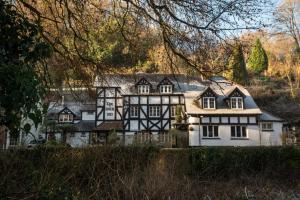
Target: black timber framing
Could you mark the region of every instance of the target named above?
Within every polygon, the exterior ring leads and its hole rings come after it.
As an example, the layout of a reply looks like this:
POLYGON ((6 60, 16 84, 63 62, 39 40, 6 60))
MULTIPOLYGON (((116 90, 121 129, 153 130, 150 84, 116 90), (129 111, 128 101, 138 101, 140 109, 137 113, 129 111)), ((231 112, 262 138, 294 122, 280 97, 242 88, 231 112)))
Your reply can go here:
POLYGON ((171 121, 176 118, 171 116, 171 107, 181 105, 185 111, 184 97, 183 94, 149 94, 147 95, 123 95, 123 101, 127 101, 129 103, 127 104, 124 103, 123 112, 124 113, 123 118, 123 133, 128 132, 152 131, 157 132, 165 132, 171 128, 171 121), (158 106, 160 109, 160 117, 150 117, 149 114, 150 106, 158 106), (132 106, 138 106, 138 117, 131 117, 130 110, 132 106), (149 103, 149 99, 152 97, 158 97, 161 103, 151 104, 149 103), (131 119, 137 121, 137 130, 131 130, 130 123, 131 119), (178 97, 178 103, 171 103, 171 97, 178 97), (131 100, 132 97, 137 98, 137 103, 132 103, 131 100), (168 98, 168 103, 162 103, 164 98, 168 98), (141 103, 141 98, 145 98, 146 103, 141 103))
POLYGON ((112 121, 121 121, 122 119, 122 113, 120 113, 119 109, 122 110, 123 110, 123 106, 122 105, 118 105, 118 100, 122 98, 120 90, 120 87, 97 87, 96 92, 96 115, 95 124, 97 127, 97 122, 112 121), (114 119, 106 119, 105 116, 105 106, 108 99, 110 99, 114 100, 114 119), (113 90, 114 92, 114 96, 109 97, 108 98, 106 94, 107 90, 113 90), (102 105, 98 105, 98 100, 102 100, 102 105), (102 115, 102 117, 100 120, 100 116, 102 115), (100 112, 97 111, 100 109, 100 112))
MULTIPOLYGON (((193 114, 189 116, 200 118, 199 119, 199 121, 201 125, 258 125, 258 119, 259 115, 243 114, 230 114, 210 115, 197 115, 193 114), (237 123, 231 123, 230 118, 231 117, 237 117, 237 123), (245 123, 241 123, 240 120, 241 117, 247 117, 247 122, 245 123), (219 118, 219 123, 213 123, 212 120, 213 117, 218 118, 219 118), (202 118, 206 118, 205 117, 209 118, 209 122, 208 123, 204 122, 202 122, 202 118), (255 123, 250 123, 250 117, 255 117, 255 123), (225 118, 223 117, 227 118, 227 123, 223 122, 225 123, 222 122, 222 118, 225 118)), ((196 123, 191 123, 194 124, 196 123)), ((198 124, 197 122, 196 124, 198 124)))

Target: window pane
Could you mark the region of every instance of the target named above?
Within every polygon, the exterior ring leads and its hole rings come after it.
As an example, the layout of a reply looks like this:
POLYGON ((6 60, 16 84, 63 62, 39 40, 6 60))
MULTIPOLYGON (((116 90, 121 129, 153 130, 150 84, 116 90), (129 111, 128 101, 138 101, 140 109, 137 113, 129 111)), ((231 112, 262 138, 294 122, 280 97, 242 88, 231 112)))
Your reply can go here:
POLYGON ((242 128, 242 135, 243 137, 247 137, 246 134, 246 127, 244 125, 242 128))
POLYGON ((238 108, 242 108, 242 98, 238 98, 238 108))
POLYGON ((176 114, 176 106, 172 106, 171 109, 171 115, 173 118, 176 114))
POLYGON ((231 106, 232 108, 236 108, 236 98, 231 98, 231 106))
POLYGON ((203 137, 207 137, 207 126, 203 126, 203 137))
POLYGON ((236 135, 237 137, 241 137, 241 127, 240 126, 236 126, 236 135))
POLYGON ((212 131, 213 127, 212 126, 208 126, 209 132, 209 137, 213 137, 213 129, 212 131))
POLYGON ((211 108, 215 108, 214 104, 215 100, 214 98, 210 98, 209 101, 210 102, 209 105, 210 103, 209 107, 211 108))
POLYGON ((214 126, 214 137, 218 137, 218 126, 214 126))
POLYGON ((231 137, 235 137, 235 126, 231 126, 231 137))
POLYGON ((267 128, 270 130, 274 129, 272 127, 272 123, 268 123, 267 126, 268 124, 267 128))
POLYGON ((204 108, 208 108, 208 100, 209 99, 205 98, 203 100, 203 106, 204 108))

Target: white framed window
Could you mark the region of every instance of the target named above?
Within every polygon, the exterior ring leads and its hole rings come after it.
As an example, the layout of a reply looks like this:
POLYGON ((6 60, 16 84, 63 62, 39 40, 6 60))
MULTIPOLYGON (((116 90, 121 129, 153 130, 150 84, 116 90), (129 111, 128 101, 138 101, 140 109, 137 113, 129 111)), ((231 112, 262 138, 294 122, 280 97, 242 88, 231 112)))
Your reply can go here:
POLYGON ((138 93, 141 94, 149 94, 150 90, 150 86, 148 85, 138 85, 138 93))
POLYGON ((161 111, 160 106, 149 106, 149 117, 159 117, 160 115, 160 109, 161 111))
POLYGON ((246 126, 231 126, 231 138, 247 138, 246 126))
POLYGON ((160 93, 172 93, 172 85, 160 85, 160 93))
POLYGON ((177 106, 171 106, 171 117, 175 117, 176 115, 177 106))
POLYGON ((231 108, 234 109, 242 109, 243 107, 243 98, 241 97, 231 97, 230 100, 231 108))
POLYGON ((59 117, 59 122, 73 122, 73 115, 71 114, 60 114, 59 117))
POLYGON ((261 130, 264 131, 273 131, 273 123, 271 122, 263 122, 265 123, 261 123, 261 130))
POLYGON ((133 117, 138 117, 138 113, 139 111, 138 106, 134 106, 130 107, 130 116, 133 117))
POLYGON ((217 138, 219 137, 218 132, 218 126, 203 126, 203 138, 217 138))
POLYGON ((81 137, 86 137, 86 133, 85 132, 81 132, 81 137))
POLYGON ((215 109, 216 105, 215 104, 215 97, 203 97, 203 108, 206 109, 215 109))

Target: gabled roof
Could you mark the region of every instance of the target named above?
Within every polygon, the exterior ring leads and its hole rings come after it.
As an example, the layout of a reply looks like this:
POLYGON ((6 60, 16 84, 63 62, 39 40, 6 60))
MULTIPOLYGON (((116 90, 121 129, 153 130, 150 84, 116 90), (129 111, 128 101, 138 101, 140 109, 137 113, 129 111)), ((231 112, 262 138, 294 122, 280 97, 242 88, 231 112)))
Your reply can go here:
POLYGON ((262 115, 260 117, 260 121, 271 122, 283 122, 284 120, 276 116, 275 116, 272 114, 266 111, 263 111, 262 115))
POLYGON ((51 102, 48 109, 47 114, 48 119, 57 119, 60 112, 62 112, 66 107, 75 115, 74 119, 77 120, 81 119, 81 111, 88 111, 86 110, 95 111, 96 106, 95 103, 95 102, 87 104, 82 104, 84 103, 76 102, 74 99, 74 102, 66 102, 63 104, 60 102, 51 102))
POLYGON ((135 85, 150 85, 151 87, 151 83, 149 81, 148 82, 146 78, 142 77, 135 85))
POLYGON ((69 107, 65 107, 60 111, 59 110, 58 114, 73 114, 71 115, 75 116, 77 115, 68 108, 69 107))
POLYGON ((170 85, 174 86, 174 85, 170 80, 169 78, 165 77, 158 83, 158 86, 163 85, 170 85))
POLYGON ((199 77, 193 76, 189 76, 182 74, 159 74, 138 73, 134 74, 119 74, 113 75, 111 74, 97 77, 95 81, 95 87, 101 86, 108 87, 120 87, 120 91, 124 94, 128 95, 136 93, 136 84, 143 78, 147 80, 151 84, 152 88, 156 88, 159 83, 165 78, 167 78, 174 84, 174 88, 173 93, 179 92, 192 91, 201 91, 205 88, 205 84, 209 81, 204 81, 199 77))
POLYGON ((212 88, 208 86, 199 96, 197 99, 204 97, 218 97, 218 95, 212 88))
POLYGON ((241 97, 245 98, 247 96, 237 87, 233 88, 233 89, 228 91, 226 95, 230 98, 231 97, 241 97))
POLYGON ((103 131, 118 130, 118 131, 123 130, 123 125, 122 121, 107 121, 103 122, 92 130, 97 131, 103 131))
POLYGON ((76 131, 83 132, 88 132, 92 131, 95 126, 95 121, 88 121, 82 120, 79 122, 74 124, 74 126, 76 129, 76 131))

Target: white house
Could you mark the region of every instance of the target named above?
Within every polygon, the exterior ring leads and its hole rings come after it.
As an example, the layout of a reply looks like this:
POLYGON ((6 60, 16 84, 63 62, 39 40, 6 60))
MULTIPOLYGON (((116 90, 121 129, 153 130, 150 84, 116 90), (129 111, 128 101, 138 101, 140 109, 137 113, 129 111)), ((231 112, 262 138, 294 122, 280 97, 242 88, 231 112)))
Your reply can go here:
POLYGON ((195 91, 185 93, 189 128, 189 146, 259 146, 282 145, 281 141, 283 120, 276 117, 264 111, 260 110, 247 90, 240 85, 236 85, 224 80, 210 83, 205 89, 199 92, 195 91))
POLYGON ((132 144, 133 135, 151 134, 156 137, 166 135, 175 123, 176 111, 179 109, 184 117, 183 124, 188 126, 189 146, 259 146, 282 145, 281 139, 283 120, 263 111, 258 107, 249 93, 244 87, 232 83, 224 79, 220 79, 212 81, 202 80, 198 77, 194 77, 182 75, 158 74, 135 74, 133 75, 107 75, 101 79, 96 78, 93 95, 87 95, 87 89, 77 90, 75 96, 80 96, 80 100, 73 97, 71 92, 66 90, 61 94, 63 98, 50 103, 47 117, 48 125, 44 126, 42 136, 47 139, 54 138, 60 141, 64 140, 73 147, 83 147, 90 144, 106 143, 108 136, 114 132, 121 137, 125 138, 125 144, 132 144))
POLYGON ((115 129, 121 134, 127 136, 135 134, 142 134, 145 132, 153 134, 162 134, 167 133, 175 122, 175 110, 179 105, 188 118, 189 146, 240 146, 281 145, 281 139, 283 120, 280 119, 260 110, 247 90, 243 87, 226 80, 222 79, 211 81, 204 81, 197 77, 190 77, 183 75, 143 74, 137 74, 131 75, 106 76, 103 80, 98 79, 95 85, 97 88, 97 109, 96 124, 100 131, 108 131, 103 128, 113 129, 113 126, 107 126, 110 122, 120 127, 115 129))

